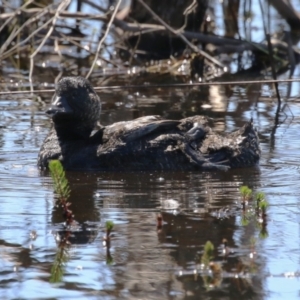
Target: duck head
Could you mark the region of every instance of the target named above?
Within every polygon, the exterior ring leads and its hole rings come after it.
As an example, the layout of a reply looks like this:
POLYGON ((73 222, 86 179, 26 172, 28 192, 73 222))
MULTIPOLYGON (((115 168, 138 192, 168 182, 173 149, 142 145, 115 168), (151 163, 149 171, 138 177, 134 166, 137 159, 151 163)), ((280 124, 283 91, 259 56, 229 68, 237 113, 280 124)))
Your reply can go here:
POLYGON ((101 107, 101 103, 100 99, 89 82, 89 81, 81 77, 65 77, 59 81, 50 107, 46 112, 52 119, 56 130, 59 137, 68 138, 88 138, 90 134, 100 119, 101 107))

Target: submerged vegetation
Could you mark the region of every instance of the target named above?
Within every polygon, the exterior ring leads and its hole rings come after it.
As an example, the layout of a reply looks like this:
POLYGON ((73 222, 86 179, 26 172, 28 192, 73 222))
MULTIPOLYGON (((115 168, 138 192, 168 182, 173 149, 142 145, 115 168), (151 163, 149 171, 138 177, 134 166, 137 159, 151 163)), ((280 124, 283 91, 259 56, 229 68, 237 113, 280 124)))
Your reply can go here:
POLYGON ((266 227, 267 225, 267 213, 266 211, 269 204, 265 197, 265 194, 262 192, 258 192, 253 196, 251 189, 246 186, 241 186, 240 191, 242 198, 242 225, 247 226, 251 218, 255 218, 257 224, 260 229, 260 237, 263 238, 267 237, 268 235, 266 227))
POLYGON ((70 190, 68 181, 65 175, 65 173, 62 164, 57 160, 53 160, 49 162, 49 169, 54 185, 54 189, 58 197, 58 201, 60 206, 62 207, 63 213, 66 223, 67 226, 72 225, 74 218, 73 214, 69 207, 70 207, 71 203, 67 201, 70 195, 70 190))
POLYGON ((104 243, 106 247, 106 263, 110 265, 113 264, 113 259, 110 252, 111 240, 111 233, 114 227, 114 225, 113 221, 108 220, 105 225, 106 227, 106 236, 104 238, 104 243))
POLYGON ((50 282, 54 283, 61 282, 66 264, 69 259, 69 248, 71 245, 69 239, 71 235, 71 227, 74 226, 75 222, 73 214, 69 207, 70 207, 71 203, 67 201, 70 195, 70 189, 68 181, 66 177, 65 172, 61 163, 57 160, 53 160, 49 162, 49 168, 50 174, 52 178, 54 186, 54 190, 57 195, 58 199, 57 201, 62 210, 65 223, 67 229, 62 236, 58 232, 56 235, 56 239, 58 246, 57 252, 54 261, 53 265, 51 269, 51 273, 50 282))
POLYGON ((241 186, 240 189, 239 189, 242 196, 242 200, 244 201, 248 201, 252 196, 252 190, 247 186, 241 186))
POLYGON ((214 256, 214 245, 209 241, 208 240, 204 246, 204 250, 203 254, 201 258, 201 263, 204 267, 208 267, 214 256))
MULTIPOLYGON (((245 257, 245 249, 230 248, 230 244, 225 236, 218 248, 209 240, 204 245, 201 257, 196 256, 196 267, 193 271, 193 276, 197 279, 200 274, 204 285, 207 290, 217 289, 225 278, 230 278, 239 281, 246 280, 257 272, 257 266, 255 261, 258 239, 253 235, 249 238, 248 245, 247 254, 245 257), (243 253, 239 256, 240 250, 243 253)), ((255 224, 259 230, 259 238, 263 239, 268 236, 267 229, 267 211, 268 203, 263 192, 257 192, 254 197, 252 191, 248 186, 241 186, 239 189, 242 200, 242 205, 237 201, 237 207, 227 208, 227 211, 237 218, 241 218, 242 222, 241 226, 247 226, 251 224, 255 224), (241 216, 239 216, 239 212, 241 212, 241 216)), ((191 273, 187 271, 187 275, 191 275, 191 273)), ((228 214, 225 218, 229 218, 228 214)))
MULTIPOLYGON (((51 269, 51 273, 50 282, 53 283, 61 282, 66 264, 70 258, 69 249, 71 246, 70 238, 72 237, 73 231, 78 231, 82 230, 80 225, 75 221, 73 213, 70 209, 71 202, 66 201, 69 199, 71 191, 69 185, 65 172, 61 163, 59 160, 53 160, 49 162, 49 168, 50 174, 53 180, 54 190, 57 195, 58 199, 57 200, 58 204, 62 209, 62 214, 65 221, 65 229, 55 235, 55 237, 58 247, 54 262, 51 269)), ((105 225, 106 229, 106 235, 104 238, 106 249, 106 258, 107 264, 113 264, 113 259, 110 253, 111 237, 111 233, 115 224, 112 221, 108 220, 105 225)))
MULTIPOLYGON (((217 249, 210 240, 205 243, 202 254, 199 260, 200 268, 196 268, 194 272, 194 277, 200 275, 204 283, 204 286, 209 290, 220 286, 223 278, 234 276, 240 279, 247 278, 248 274, 255 274, 256 270, 254 259, 255 259, 257 240, 253 235, 249 241, 249 254, 248 261, 241 261, 235 258, 233 263, 231 261, 232 267, 228 268, 227 263, 232 260, 232 254, 240 250, 236 249, 230 249, 228 239, 224 237, 221 244, 217 249)), ((54 189, 58 197, 59 203, 63 210, 63 215, 65 219, 66 230, 64 230, 64 235, 57 234, 56 239, 58 243, 58 249, 51 271, 50 282, 54 283, 62 280, 66 265, 70 257, 69 249, 72 244, 69 240, 72 234, 72 228, 74 225, 76 230, 80 229, 75 221, 68 200, 71 192, 67 178, 60 161, 52 161, 49 165, 50 172, 54 185, 54 189)), ((241 212, 242 225, 247 226, 254 221, 259 229, 259 238, 265 238, 268 236, 267 229, 267 210, 268 204, 264 192, 259 192, 253 193, 251 189, 247 186, 241 186, 239 190, 240 192, 242 205, 237 207, 241 212)), ((105 221, 106 234, 103 238, 103 244, 106 249, 106 263, 110 265, 114 262, 113 258, 110 252, 112 232, 115 224, 111 221, 105 221)), ((157 232, 160 236, 164 230, 163 216, 159 213, 156 217, 156 224, 157 232)), ((233 210, 237 218, 238 216, 238 210, 233 210)))

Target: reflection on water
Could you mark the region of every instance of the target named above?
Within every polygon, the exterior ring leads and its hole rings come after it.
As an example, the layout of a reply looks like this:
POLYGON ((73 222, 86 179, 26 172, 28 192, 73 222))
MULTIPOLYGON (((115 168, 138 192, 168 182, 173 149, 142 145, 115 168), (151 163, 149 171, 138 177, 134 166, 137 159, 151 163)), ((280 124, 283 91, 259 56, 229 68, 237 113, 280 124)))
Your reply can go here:
MULTIPOLYGON (((221 100, 228 113, 216 109, 217 99, 209 103, 207 90, 173 90, 159 91, 154 95, 148 91, 130 91, 128 95, 119 93, 102 95, 104 111, 102 118, 104 124, 148 114, 161 114, 169 118, 180 118, 197 113, 203 113, 215 118, 215 130, 229 131, 241 126, 251 115, 260 132, 263 156, 259 167, 233 170, 226 172, 80 173, 70 172, 66 174, 71 188, 72 210, 79 225, 70 233, 65 231, 61 211, 55 204, 51 179, 47 172, 40 172, 36 167, 36 159, 39 148, 51 124, 43 113, 44 105, 34 99, 0 99, 3 110, 0 115, 0 159, 1 163, 0 226, 0 299, 87 299, 191 299, 223 297, 228 299, 271 298, 296 298, 299 293, 298 279, 299 273, 299 136, 300 124, 299 117, 288 116, 287 120, 273 132, 272 118, 276 103, 257 94, 261 87, 245 89, 233 88, 227 96, 223 89, 221 100), (239 188, 242 184, 264 192, 270 204, 268 211, 267 238, 259 239, 260 229, 252 219, 246 227, 242 225, 239 188), (65 249, 67 253, 61 284, 50 284, 51 270, 58 252, 58 240, 68 234, 71 245, 65 249), (201 270, 200 259, 207 239, 215 245, 214 262, 221 266, 221 271, 214 274, 201 270), (110 259, 103 243, 107 219, 115 223, 110 250, 110 259), (225 237, 231 252, 225 255, 221 244, 225 237), (162 226, 157 227, 157 217, 160 212, 163 220, 162 226)), ((290 100, 289 106, 295 116, 299 116, 299 107, 296 101, 290 100)))

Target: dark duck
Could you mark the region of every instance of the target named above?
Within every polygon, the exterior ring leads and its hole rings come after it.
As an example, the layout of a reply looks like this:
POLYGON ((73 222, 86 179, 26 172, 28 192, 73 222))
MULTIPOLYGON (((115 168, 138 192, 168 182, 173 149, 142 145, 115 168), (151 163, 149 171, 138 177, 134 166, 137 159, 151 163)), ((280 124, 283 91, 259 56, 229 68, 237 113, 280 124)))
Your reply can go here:
POLYGON ((157 116, 147 116, 130 121, 118 122, 108 126, 99 125, 101 106, 100 99, 89 82, 81 77, 65 77, 59 81, 51 107, 47 110, 47 114, 51 116, 53 122, 53 126, 41 147, 38 159, 38 165, 42 168, 46 168, 50 160, 57 159, 61 161, 65 169, 70 170, 126 171, 141 170, 205 170, 209 169, 222 170, 238 167, 247 167, 255 165, 260 157, 259 139, 256 131, 251 121, 235 132, 223 135, 217 134, 208 126, 209 120, 203 116, 194 116, 178 120, 167 120, 157 116))

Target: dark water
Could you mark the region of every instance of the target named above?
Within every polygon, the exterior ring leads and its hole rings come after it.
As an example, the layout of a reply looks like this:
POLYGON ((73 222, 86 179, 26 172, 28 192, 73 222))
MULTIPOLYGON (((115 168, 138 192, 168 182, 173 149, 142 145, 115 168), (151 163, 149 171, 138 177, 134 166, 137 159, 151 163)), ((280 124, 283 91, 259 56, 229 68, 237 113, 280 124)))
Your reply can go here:
MULTIPOLYGON (((204 114, 215 118, 215 131, 232 131, 252 117, 260 133, 262 158, 258 167, 232 170, 228 172, 142 173, 67 173, 72 192, 70 199, 75 218, 81 226, 72 232, 70 239, 71 246, 65 249, 65 261, 61 283, 50 283, 51 271, 57 253, 61 251, 57 246, 58 237, 66 235, 60 210, 55 204, 52 181, 48 173, 41 173, 36 166, 37 152, 51 124, 43 112, 52 95, 43 95, 44 101, 24 95, 1 97, 0 130, 0 299, 233 299, 299 299, 300 249, 299 242, 300 150, 300 110, 298 98, 299 84, 293 83, 287 106, 280 117, 281 123, 276 129, 273 124, 276 100, 270 87, 264 85, 244 87, 233 86, 229 93, 225 88, 216 86, 202 89, 175 89, 127 91, 100 93, 103 103, 102 123, 107 124, 120 120, 128 120, 142 115, 159 114, 169 118, 180 118, 195 114, 204 114), (255 191, 263 191, 269 203, 265 232, 250 212, 248 224, 244 225, 239 188, 246 184, 255 191), (200 262, 204 245, 209 240, 215 245, 213 262, 221 269, 217 274, 202 269, 200 262), (103 245, 106 220, 115 222, 110 252, 103 245), (222 254, 222 241, 225 237, 228 241, 229 254, 222 254), (163 224, 161 228, 157 228, 157 214, 162 213, 163 224)), ((285 93, 288 87, 282 84, 280 92, 285 93)))

